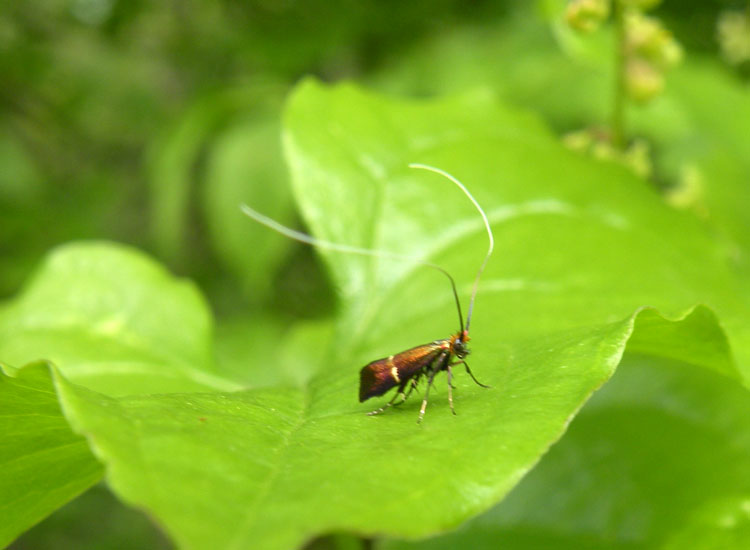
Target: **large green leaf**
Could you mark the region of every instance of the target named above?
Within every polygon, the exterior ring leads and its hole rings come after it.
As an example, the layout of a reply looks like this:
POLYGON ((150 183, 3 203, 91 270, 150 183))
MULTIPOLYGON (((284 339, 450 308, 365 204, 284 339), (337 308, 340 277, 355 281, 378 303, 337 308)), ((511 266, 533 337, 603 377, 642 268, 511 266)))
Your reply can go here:
MULTIPOLYGON (((241 387, 213 374, 211 318, 205 303, 191 282, 175 281, 164 269, 134 250, 113 244, 83 243, 64 246, 53 252, 19 296, 0 311, 0 357, 7 363, 22 364, 38 357, 52 360, 73 380, 112 395, 174 391, 203 391, 241 387)), ((103 471, 83 437, 74 434, 63 416, 45 365, 39 364, 17 370, 7 366, 0 380, 0 415, 2 439, 0 446, 0 509, 3 519, 0 530, 0 546, 99 480, 103 471)))
POLYGON ((102 475, 102 467, 94 458, 85 439, 73 433, 62 412, 45 364, 37 364, 18 370, 0 364, 0 467, 0 544, 3 548, 19 534, 98 481, 102 475))
MULTIPOLYGON (((460 417, 454 421, 444 407, 435 406, 424 429, 416 428, 414 409, 376 419, 365 416, 349 400, 332 397, 319 403, 312 392, 280 388, 227 394, 213 393, 123 397, 117 400, 74 386, 57 376, 58 391, 75 428, 90 435, 96 455, 109 466, 109 483, 127 502, 143 506, 157 515, 177 542, 183 547, 244 547, 256 543, 269 548, 286 548, 321 530, 393 531, 415 535, 451 526, 495 501, 516 483, 550 441, 559 436, 567 420, 584 399, 611 374, 633 326, 632 319, 600 330, 562 334, 539 343, 528 342, 514 357, 520 366, 541 365, 547 373, 511 371, 487 379, 502 384, 497 396, 474 395, 473 400, 459 399, 460 417), (392 476, 410 482, 389 492, 381 489, 392 476), (445 478, 429 467, 429 460, 449 464, 445 478), (480 437, 484 448, 468 451, 480 437), (405 517, 401 505, 412 510, 405 517), (498 448, 505 452, 492 459, 498 448)), ((471 389, 465 384, 459 385, 463 394, 471 389)))
MULTIPOLYGON (((405 166, 411 161, 441 166, 468 184, 486 210, 495 230, 496 250, 482 284, 474 326, 477 340, 485 329, 502 335, 502 341, 538 336, 544 332, 611 322, 647 304, 669 315, 678 315, 699 302, 718 310, 746 377, 750 370, 747 313, 748 299, 711 235, 690 216, 667 208, 651 187, 616 165, 588 160, 565 150, 533 117, 501 106, 489 95, 474 94, 432 102, 392 102, 345 85, 330 91, 309 81, 297 94, 288 111, 293 125, 287 141, 301 207, 315 233, 326 239, 423 257, 449 268, 466 295, 486 245, 478 215, 459 192, 433 174, 414 173, 405 166)), ((433 273, 416 272, 413 265, 371 258, 359 259, 324 252, 347 301, 346 338, 379 347, 380 352, 406 344, 403 327, 414 319, 430 318, 419 326, 434 334, 447 333, 454 324, 449 291, 431 291, 441 286, 433 273)), ((362 359, 378 351, 365 349, 362 359)))
POLYGON ((624 362, 611 382, 586 405, 563 438, 503 503, 451 534, 419 543, 390 542, 382 547, 392 549, 504 548, 513 549, 647 548, 740 549, 750 546, 750 401, 746 391, 725 379, 681 363, 647 360, 641 356, 631 356, 624 362))
MULTIPOLYGON (((691 362, 734 378, 745 378, 748 367, 746 300, 713 241, 691 217, 666 208, 648 186, 617 166, 585 159, 565 151, 535 118, 500 105, 488 94, 475 94, 436 101, 399 101, 367 94, 351 86, 328 88, 308 81, 292 96, 287 113, 286 144, 300 206, 315 234, 327 240, 420 256, 443 265, 454 274, 464 299, 487 245, 479 217, 459 191, 432 174, 407 170, 407 162, 425 162, 445 168, 464 180, 487 210, 496 235, 496 253, 482 282, 472 327, 472 369, 491 389, 477 388, 465 375, 455 377, 457 417, 447 409, 444 379, 437 385, 423 425, 416 426, 417 399, 376 418, 362 414, 383 402, 356 404, 358 369, 367 361, 451 333, 457 326, 450 290, 441 275, 408 262, 325 254, 343 298, 335 344, 316 371, 295 377, 298 384, 227 393, 205 392, 109 397, 73 383, 59 373, 54 377, 67 417, 89 439, 97 456, 106 464, 111 487, 128 502, 148 510, 181 546, 289 548, 320 532, 348 530, 369 534, 425 535, 452 527, 501 500, 560 435, 585 400, 611 376, 631 336, 633 349, 691 362), (719 313, 726 336, 711 311, 702 302, 719 313)), ((309 353, 320 351, 313 339, 309 353)))
POLYGON ((11 364, 23 364, 39 358, 48 359, 60 367, 70 379, 108 394, 151 393, 170 391, 197 391, 211 389, 232 389, 240 387, 213 374, 212 321, 206 304, 191 282, 174 280, 164 269, 137 252, 126 247, 102 243, 78 243, 60 247, 50 255, 18 297, 0 310, 0 358, 11 364))

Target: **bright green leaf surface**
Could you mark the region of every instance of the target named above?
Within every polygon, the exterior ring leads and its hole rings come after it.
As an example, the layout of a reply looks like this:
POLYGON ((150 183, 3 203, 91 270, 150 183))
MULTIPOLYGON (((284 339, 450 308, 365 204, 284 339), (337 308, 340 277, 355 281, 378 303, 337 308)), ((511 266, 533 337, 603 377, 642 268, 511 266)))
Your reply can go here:
POLYGON ((457 280, 464 300, 487 245, 479 217, 459 191, 433 174, 407 170, 407 162, 424 162, 445 168, 466 182, 487 210, 495 232, 497 249, 483 280, 472 325, 474 373, 493 389, 478 388, 462 372, 455 378, 457 417, 448 410, 444 378, 437 383, 423 426, 415 425, 418 399, 376 418, 362 414, 385 400, 356 404, 357 370, 368 361, 453 332, 457 324, 448 285, 441 275, 406 262, 325 254, 342 295, 344 309, 335 346, 317 372, 298 387, 277 387, 234 393, 191 393, 111 398, 56 378, 65 410, 75 428, 88 436, 98 457, 107 464, 110 484, 127 502, 148 509, 183 547, 289 548, 320 532, 343 531, 420 536, 451 528, 501 499, 561 434, 584 401, 611 376, 635 327, 633 349, 691 361, 706 369, 741 378, 729 349, 742 359, 748 356, 745 300, 713 241, 691 217, 668 209, 647 186, 617 166, 592 161, 565 151, 534 117, 499 106, 490 96, 479 94, 432 102, 396 101, 366 94, 348 85, 329 89, 308 81, 293 95, 287 114, 287 147, 301 208, 315 234, 328 240, 424 257, 448 268, 457 280), (728 336, 716 324, 714 314, 699 302, 717 311, 728 336), (654 306, 669 320, 642 306, 654 306))
POLYGON ((276 388, 228 394, 179 394, 112 399, 75 387, 58 377, 58 388, 75 428, 91 435, 97 457, 109 465, 109 482, 126 500, 156 512, 177 542, 186 547, 245 547, 261 541, 267 548, 287 548, 321 528, 366 530, 373 525, 421 535, 433 529, 449 527, 496 500, 516 483, 550 441, 559 436, 567 419, 587 396, 611 374, 633 325, 631 320, 598 330, 566 333, 535 344, 529 341, 513 358, 522 366, 544 365, 544 373, 505 369, 488 380, 499 388, 482 396, 464 381, 458 385, 460 416, 454 419, 439 398, 423 428, 416 428, 414 408, 378 418, 366 417, 350 399, 318 396, 322 393, 276 388), (448 480, 423 467, 431 460, 446 462, 450 476, 448 480), (470 450, 480 438, 483 442, 481 472, 470 450), (393 476, 411 481, 384 492, 383 484, 393 476), (402 505, 411 508, 410 516, 402 517, 402 505), (495 429, 476 419, 491 419, 495 429), (534 418, 534 430, 529 430, 529 419, 534 418), (499 452, 497 460, 485 453, 499 452), (589 350, 582 361, 580 349, 589 350))
POLYGON ((418 543, 391 542, 382 546, 389 549, 505 548, 512 549, 646 548, 743 549, 750 544, 750 401, 745 390, 725 379, 684 364, 648 361, 641 357, 629 357, 609 384, 586 405, 563 438, 503 503, 449 535, 418 543))
MULTIPOLYGON (((748 302, 719 248, 693 217, 672 210, 644 183, 616 165, 589 160, 567 151, 532 118, 497 104, 490 96, 472 95, 428 103, 390 102, 344 85, 330 92, 309 81, 297 94, 289 109, 294 131, 288 134, 290 157, 303 210, 316 234, 329 240, 423 257, 449 268, 465 296, 486 248, 480 218, 459 192, 437 176, 405 168, 410 161, 443 167, 467 184, 484 207, 495 230, 496 250, 481 284, 473 335, 477 339, 490 323, 505 342, 567 328, 610 322, 626 317, 641 306, 653 306, 669 316, 679 315, 700 302, 718 311, 744 373, 750 372, 750 333, 746 314, 748 302)), ((327 257, 350 307, 345 331, 354 339, 376 343, 381 352, 409 344, 401 339, 404 325, 425 316, 433 334, 447 333, 454 324, 449 291, 439 291, 438 275, 395 261, 354 258, 328 253, 327 257), (402 285, 406 273, 413 279, 402 285)))
POLYGON ((40 358, 50 360, 60 367, 71 380, 112 395, 217 389, 231 389, 239 387, 210 373, 213 368, 211 318, 206 304, 191 282, 176 280, 161 267, 134 250, 112 244, 87 243, 67 245, 53 252, 19 296, 0 312, 0 358, 12 364, 22 364, 40 358))
POLYGON ((306 383, 313 375, 323 360, 332 337, 332 329, 330 321, 318 322, 296 323, 290 327, 280 319, 255 315, 222 321, 217 327, 216 344, 217 368, 223 375, 253 388, 277 385, 300 385, 306 383))
POLYGON ((85 439, 73 433, 60 409, 60 405, 45 364, 35 364, 19 370, 0 366, 0 466, 0 546, 4 547, 21 533, 98 481, 102 475, 102 467, 94 458, 85 439))

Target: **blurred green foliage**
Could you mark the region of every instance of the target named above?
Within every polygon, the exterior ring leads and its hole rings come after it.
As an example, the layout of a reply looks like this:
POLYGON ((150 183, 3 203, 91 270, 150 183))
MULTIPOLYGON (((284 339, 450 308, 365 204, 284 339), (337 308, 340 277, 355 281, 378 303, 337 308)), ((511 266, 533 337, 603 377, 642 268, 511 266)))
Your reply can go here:
MULTIPOLYGON (((273 235, 239 215, 238 204, 245 201, 288 225, 301 226, 282 149, 283 109, 288 93, 301 77, 312 74, 326 81, 352 79, 385 93, 422 97, 484 89, 529 112, 558 134, 605 125, 610 117, 613 81, 610 28, 582 38, 562 24, 565 1, 378 1, 126 2, 115 0, 36 0, 2 3, 0 21, 0 297, 11 299, 25 285, 21 300, 3 310, 0 359, 19 367, 33 342, 40 358, 82 366, 74 381, 107 393, 129 393, 133 388, 166 391, 308 383, 329 348, 336 297, 346 295, 346 261, 325 268, 313 251, 273 235), (46 270, 41 280, 29 277, 53 247, 78 240, 116 240, 149 253, 174 273, 194 280, 198 289, 172 280, 142 258, 123 259, 103 246, 95 278, 81 280, 77 272, 46 270), (108 307, 139 313, 124 326, 151 339, 145 349, 98 330, 111 324, 108 307), (164 379, 117 378, 90 365, 110 363, 166 368, 164 379), (102 310, 75 309, 81 300, 64 301, 71 291, 105 297, 102 310), (45 333, 25 332, 18 319, 36 322, 40 310, 54 320, 45 333), (106 284, 126 290, 113 303, 106 284), (182 323, 198 329, 175 334, 170 329, 182 323), (216 312, 216 329, 210 327, 209 308, 216 312)), ((452 535, 423 543, 426 548, 474 547, 553 548, 680 548, 689 540, 700 547, 741 548, 748 539, 745 474, 745 425, 733 414, 742 408, 743 390, 702 371, 676 375, 675 358, 689 363, 693 347, 663 346, 676 335, 643 331, 629 345, 645 356, 628 356, 622 370, 573 422, 570 432, 501 504, 452 535), (714 451, 733 467, 708 477, 714 451), (682 449, 692 467, 672 456, 671 448, 682 449), (639 389, 650 384, 660 390, 641 395, 639 389), (641 437, 642 425, 658 426, 641 437), (686 478, 698 480, 693 488, 683 486, 686 478), (559 495, 548 503, 550 485, 559 495), (727 400, 729 413, 715 406, 727 400)), ((665 92, 650 105, 627 110, 626 136, 645 140, 653 167, 649 183, 704 228, 716 243, 718 257, 738 276, 737 294, 750 292, 750 136, 749 64, 726 64, 717 41, 717 21, 722 11, 750 9, 744 0, 666 0, 653 12, 685 48, 685 62, 667 77, 665 92)), ((11 548, 169 547, 171 543, 146 519, 97 486, 24 535, 11 548)), ((731 371, 723 329, 744 343, 745 323, 726 301, 718 325, 710 315, 702 333, 716 345, 716 355, 692 361, 731 371)), ((62 455, 57 462, 86 464, 71 485, 54 489, 25 520, 29 525, 96 481, 97 464, 87 455, 62 455)), ((0 447, 0 461, 30 445, 17 423, 18 431, 0 447)), ((346 534, 313 541, 314 548, 352 548, 360 544, 346 534)), ((377 347, 378 335, 398 340, 400 331, 384 321, 359 347, 377 347)), ((49 415, 61 441, 72 436, 54 406, 49 415)), ((355 217, 344 202, 324 212, 355 217)), ((750 351, 735 344, 742 372, 750 351)), ((410 543, 384 540, 383 547, 413 547, 410 543)), ((344 318, 355 328, 360 319, 350 309, 344 318)), ((411 279, 415 293, 432 287, 411 279)), ((297 179, 318 177, 298 167, 297 179)), ((326 236, 325 224, 317 223, 316 234, 326 236)), ((340 389, 340 380, 328 380, 329 388, 340 389)), ((520 250, 515 265, 527 265, 520 250)), ((506 335, 524 323, 508 325, 506 335)))
MULTIPOLYGON (((367 0, 353 4, 344 1, 280 2, 181 2, 177 4, 104 0, 37 0, 21 3, 5 3, 0 10, 0 156, 3 166, 0 178, 0 296, 14 292, 44 252, 55 244, 78 238, 110 238, 156 251, 174 266, 209 285, 223 274, 215 265, 217 251, 208 242, 200 187, 208 157, 216 147, 230 148, 224 136, 245 119, 250 127, 279 114, 278 104, 288 86, 302 75, 312 73, 336 79, 364 75, 423 35, 458 21, 475 20, 504 9, 489 1, 468 6, 454 0, 433 2, 426 14, 421 4, 367 0), (265 115, 258 110, 258 102, 277 106, 265 115), (170 203, 151 202, 152 194, 170 203), (277 83, 275 91, 264 87, 269 82, 277 83), (178 210, 169 217, 164 210, 178 210)), ((277 188, 285 176, 280 166, 272 174, 277 188)))

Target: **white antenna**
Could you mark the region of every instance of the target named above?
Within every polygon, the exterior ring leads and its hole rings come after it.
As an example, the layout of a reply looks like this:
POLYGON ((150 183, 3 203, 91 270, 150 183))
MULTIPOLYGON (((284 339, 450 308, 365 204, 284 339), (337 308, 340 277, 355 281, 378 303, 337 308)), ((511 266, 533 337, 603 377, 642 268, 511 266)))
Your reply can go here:
POLYGON ((466 320, 466 330, 468 333, 475 299, 478 289, 478 284, 487 263, 494 249, 494 237, 487 217, 484 211, 476 200, 466 187, 458 180, 450 174, 438 168, 427 165, 417 163, 413 163, 408 166, 412 168, 422 169, 436 173, 448 179, 458 186, 465 194, 477 209, 481 216, 488 234, 489 244, 488 251, 481 265, 474 281, 470 303, 466 320))
POLYGON ((323 240, 287 227, 272 219, 256 211, 246 204, 241 204, 240 208, 243 213, 259 223, 289 238, 312 246, 337 252, 412 261, 424 266, 435 269, 447 276, 451 284, 456 302, 461 328, 463 332, 463 318, 454 279, 445 269, 437 265, 415 257, 382 250, 369 249, 338 243, 323 240))
MULTIPOLYGON (((461 329, 464 333, 464 326, 460 303, 454 279, 445 269, 437 265, 415 257, 382 250, 370 249, 322 240, 287 227, 255 210, 246 204, 242 204, 240 208, 242 212, 257 222, 289 238, 312 246, 337 252, 410 261, 438 270, 449 278, 453 291, 457 307, 461 329)), ((494 240, 487 216, 473 196, 463 184, 451 175, 444 171, 428 165, 413 163, 408 166, 412 168, 428 170, 443 176, 458 186, 466 195, 474 205, 481 215, 489 237, 490 244, 488 252, 481 266, 474 282, 468 314, 466 321, 466 331, 468 331, 479 280, 494 247, 494 240)))

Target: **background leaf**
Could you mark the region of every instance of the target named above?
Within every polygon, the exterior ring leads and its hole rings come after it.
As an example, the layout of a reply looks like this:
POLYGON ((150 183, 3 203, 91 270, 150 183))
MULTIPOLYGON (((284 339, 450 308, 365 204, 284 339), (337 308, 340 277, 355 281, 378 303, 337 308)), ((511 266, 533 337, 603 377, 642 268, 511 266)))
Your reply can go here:
POLYGON ((235 388, 239 386, 212 374, 214 367, 211 318, 207 305, 192 283, 174 280, 165 270, 139 252, 119 245, 100 243, 78 243, 62 247, 52 253, 18 298, 6 306, 0 314, 0 355, 10 363, 20 364, 43 357, 60 366, 72 380, 112 395, 146 392, 235 388))
POLYGON ((203 193, 207 223, 214 247, 226 266, 242 281, 245 292, 256 304, 267 298, 280 263, 289 250, 289 241, 281 236, 271 239, 259 224, 250 223, 245 216, 238 215, 239 204, 246 203, 287 225, 292 222, 292 202, 281 151, 279 118, 280 102, 275 102, 272 110, 269 106, 257 107, 252 114, 236 121, 224 131, 213 147, 207 165, 203 193))
POLYGON ((106 548, 146 548, 157 550, 174 548, 173 544, 152 522, 147 516, 140 511, 125 506, 110 492, 104 483, 99 483, 60 509, 22 536, 9 546, 9 550, 58 548, 62 545, 82 550, 96 550, 106 548))
POLYGON ((2 409, 0 416, 0 493, 0 546, 4 547, 17 536, 53 511, 97 482, 103 474, 102 466, 93 458, 85 438, 73 433, 60 409, 60 405, 45 364, 39 363, 19 370, 3 365, 0 374, 0 402, 2 409))

